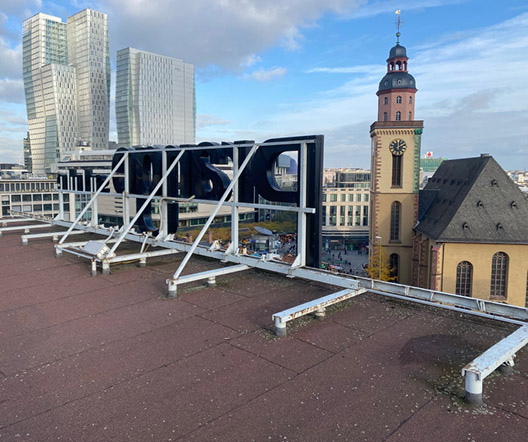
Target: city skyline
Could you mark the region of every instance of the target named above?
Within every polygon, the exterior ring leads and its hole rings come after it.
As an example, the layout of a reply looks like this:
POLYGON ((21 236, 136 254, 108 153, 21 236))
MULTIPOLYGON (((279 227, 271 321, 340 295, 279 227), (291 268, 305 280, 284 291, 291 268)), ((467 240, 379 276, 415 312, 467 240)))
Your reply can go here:
MULTIPOLYGON (((91 6, 108 14, 114 85, 116 50, 130 46, 185 60, 196 65, 197 141, 247 139, 264 140, 270 137, 312 132, 325 135, 325 166, 370 167, 368 126, 376 119, 376 91, 385 67, 383 62, 395 40, 394 11, 401 8, 403 20, 401 41, 413 63, 410 70, 417 82, 416 118, 425 120, 422 149, 449 158, 475 156, 489 151, 505 169, 528 169, 527 129, 524 124, 528 110, 528 91, 522 87, 524 55, 528 46, 528 5, 515 0, 504 6, 485 1, 441 1, 361 2, 360 6, 344 1, 271 3, 245 10, 232 1, 218 5, 213 2, 200 1, 193 7, 180 2, 164 6, 153 0, 148 13, 137 5, 105 0, 91 6)), ((2 1, 0 60, 3 67, 0 73, 0 158, 5 162, 23 158, 22 140, 26 133, 25 107, 21 99, 21 21, 38 11, 65 17, 88 5, 82 2, 49 3, 28 0, 21 2, 2 1)), ((113 107, 110 140, 117 140, 113 107)))
POLYGON ((97 11, 86 9, 68 17, 66 24, 60 17, 39 13, 23 21, 23 74, 29 132, 29 141, 33 174, 43 174, 53 172, 53 166, 63 155, 77 149, 107 149, 109 137, 110 65, 108 42, 107 15, 97 11))

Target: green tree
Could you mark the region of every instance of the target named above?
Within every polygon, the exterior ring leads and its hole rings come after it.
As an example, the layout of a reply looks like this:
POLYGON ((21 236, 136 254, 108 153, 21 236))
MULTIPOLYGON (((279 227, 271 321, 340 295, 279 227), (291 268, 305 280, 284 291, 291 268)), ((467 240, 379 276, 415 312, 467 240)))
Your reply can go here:
POLYGON ((394 274, 394 269, 390 265, 389 260, 382 248, 377 244, 369 260, 366 270, 367 276, 370 278, 385 281, 392 281, 396 280, 396 276, 394 274), (380 264, 380 254, 381 256, 381 267, 380 264), (379 277, 381 272, 381 278, 379 277))

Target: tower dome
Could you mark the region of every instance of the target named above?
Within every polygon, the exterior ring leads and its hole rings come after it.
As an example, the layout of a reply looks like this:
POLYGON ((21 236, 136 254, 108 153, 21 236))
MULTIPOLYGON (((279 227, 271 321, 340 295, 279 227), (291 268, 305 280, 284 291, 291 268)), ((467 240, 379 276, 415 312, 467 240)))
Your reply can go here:
POLYGON ((387 64, 387 69, 386 73, 379 83, 377 94, 379 98, 378 101, 378 121, 412 121, 414 118, 415 102, 414 97, 417 90, 415 78, 408 71, 408 64, 409 58, 407 57, 406 48, 400 44, 399 39, 400 35, 399 30, 396 34, 397 40, 395 45, 389 50, 389 58, 386 60, 387 64))
POLYGON ((390 49, 389 58, 389 59, 397 57, 403 57, 407 58, 406 53, 406 48, 398 43, 395 46, 390 49))

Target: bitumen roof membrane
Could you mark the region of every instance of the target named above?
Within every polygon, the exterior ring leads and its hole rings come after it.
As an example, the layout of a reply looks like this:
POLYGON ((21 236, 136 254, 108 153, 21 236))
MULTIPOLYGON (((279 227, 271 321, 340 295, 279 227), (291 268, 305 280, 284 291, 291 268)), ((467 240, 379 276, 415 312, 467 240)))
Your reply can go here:
MULTIPOLYGON (((197 282, 179 287, 180 299, 165 299, 166 280, 175 271, 184 254, 151 259, 143 269, 130 264, 112 267, 112 274, 91 277, 89 261, 69 254, 57 259, 50 239, 30 240, 29 246, 21 246, 20 234, 5 234, 0 240, 0 441, 390 441, 528 441, 528 350, 518 352, 513 375, 491 374, 484 382, 484 406, 470 406, 464 402, 464 380, 460 370, 469 362, 518 327, 504 323, 366 293, 329 309, 323 321, 306 317, 289 324, 287 338, 275 337, 271 314, 333 292, 338 289, 253 269, 217 278, 216 288, 197 282)), ((193 257, 184 273, 192 273, 222 266, 220 262, 193 257)))

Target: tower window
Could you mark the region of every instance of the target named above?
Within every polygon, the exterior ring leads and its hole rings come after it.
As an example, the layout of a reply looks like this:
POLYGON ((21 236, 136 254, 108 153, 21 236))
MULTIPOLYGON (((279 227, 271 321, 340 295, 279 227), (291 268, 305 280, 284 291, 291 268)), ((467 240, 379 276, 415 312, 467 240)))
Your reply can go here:
POLYGON ((388 121, 388 113, 386 112, 384 112, 384 121, 388 121))
POLYGON ((408 120, 411 121, 412 119, 412 113, 413 112, 409 111, 408 116, 408 120))
POLYGON ((396 99, 396 103, 401 104, 402 102, 402 98, 401 96, 397 96, 396 99))
POLYGON ((402 155, 393 155, 392 172, 392 187, 401 187, 401 177, 402 159, 402 155))
POLYGON ((499 298, 506 299, 507 295, 507 289, 506 287, 508 271, 508 255, 503 252, 498 252, 493 255, 492 261, 490 295, 491 297, 495 298, 499 298))
POLYGON ((400 241, 400 221, 401 203, 397 201, 394 201, 391 207, 391 211, 390 234, 390 241, 400 241))
POLYGON ((388 97, 385 97, 384 99, 384 103, 385 105, 388 104, 388 97))
POLYGON ((473 267, 471 263, 467 261, 462 261, 457 265, 456 282, 456 294, 471 297, 471 291, 472 275, 473 267))
POLYGON ((396 121, 401 121, 401 113, 402 112, 398 111, 396 113, 396 121))
POLYGON ((410 97, 409 95, 409 104, 412 104, 412 100, 413 100, 411 95, 410 97))

